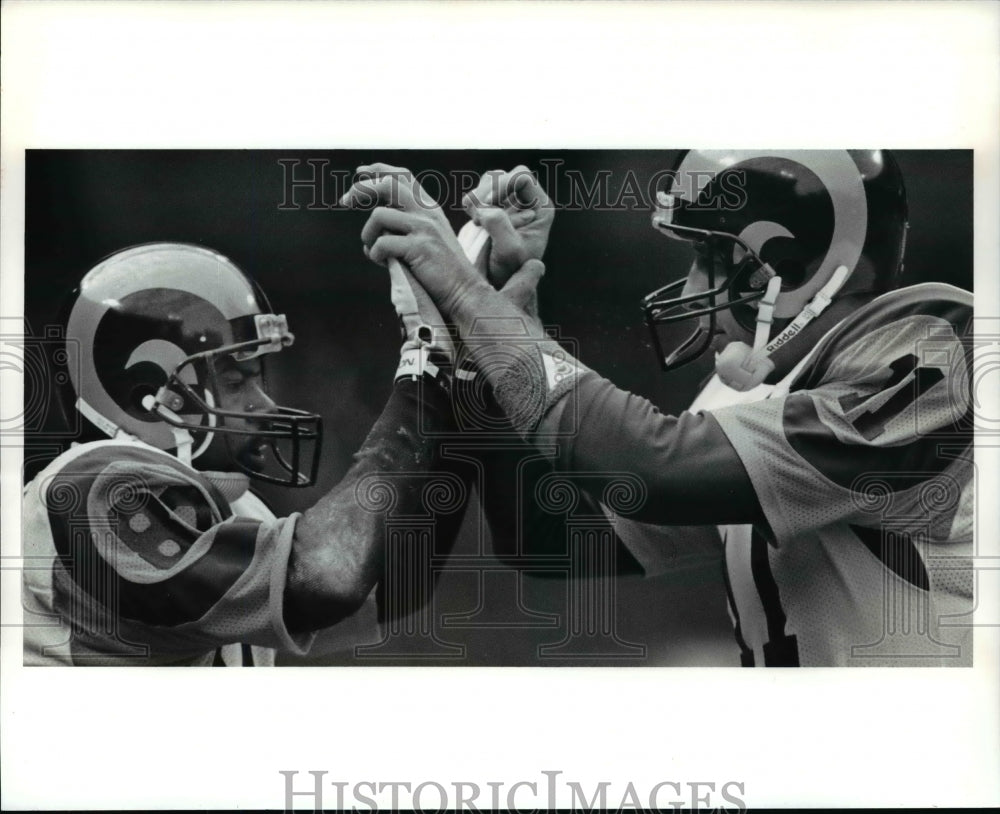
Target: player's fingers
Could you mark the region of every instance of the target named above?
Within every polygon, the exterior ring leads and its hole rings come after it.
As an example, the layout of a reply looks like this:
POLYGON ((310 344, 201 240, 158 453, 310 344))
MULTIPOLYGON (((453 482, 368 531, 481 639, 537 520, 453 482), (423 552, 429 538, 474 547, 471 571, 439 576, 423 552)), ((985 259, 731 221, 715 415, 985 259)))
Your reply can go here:
POLYGON ((383 162, 375 162, 371 164, 359 165, 356 170, 357 175, 364 175, 376 177, 383 175, 393 175, 402 178, 412 179, 412 173, 408 168, 394 166, 383 162))
POLYGON ((478 225, 478 209, 485 206, 495 206, 502 197, 502 192, 505 188, 500 181, 507 174, 502 170, 497 169, 486 172, 482 174, 476 187, 464 196, 462 201, 463 207, 467 213, 478 225))
POLYGON ((480 226, 479 217, 480 204, 474 196, 474 193, 468 193, 462 197, 462 205, 464 210, 471 220, 476 226, 480 226))
POLYGON ((372 211, 361 232, 361 240, 365 246, 369 246, 380 236, 385 233, 408 234, 414 227, 413 216, 400 210, 387 207, 377 207, 372 211))
POLYGON ((471 219, 479 226, 479 209, 491 206, 505 207, 512 216, 515 228, 519 228, 534 219, 536 206, 548 205, 548 198, 538 185, 530 171, 523 164, 508 172, 494 170, 484 174, 476 188, 464 196, 462 201, 463 207, 471 219))
POLYGON ((507 200, 518 208, 545 206, 550 203, 547 195, 531 171, 524 165, 518 165, 508 174, 507 183, 507 200))
POLYGON ((505 210, 510 222, 514 229, 519 229, 536 219, 538 212, 534 209, 508 209, 505 210))
POLYGON ((357 174, 380 179, 384 177, 389 177, 399 184, 401 208, 412 210, 411 201, 420 209, 431 210, 438 208, 438 201, 426 191, 409 169, 395 166, 380 162, 362 165, 357 168, 357 174))
POLYGON ((413 208, 412 186, 410 181, 397 175, 382 175, 376 178, 367 177, 356 180, 340 200, 340 204, 351 208, 368 209, 379 205, 407 210, 413 208))
POLYGON ((524 211, 550 205, 549 199, 532 172, 524 165, 519 165, 509 171, 493 170, 483 174, 477 187, 463 198, 463 205, 469 215, 475 220, 477 216, 474 210, 484 206, 502 206, 510 210, 524 211))
MULTIPOLYGON (((506 212, 502 209, 495 207, 480 209, 480 224, 489 234, 492 242, 494 254, 504 258, 507 265, 514 268, 519 267, 528 257, 523 243, 506 212)), ((506 282, 504 279, 492 282, 506 282)))
POLYGON ((410 247, 411 239, 403 235, 396 235, 384 234, 375 240, 367 250, 366 254, 372 261, 381 265, 387 265, 390 258, 395 258, 405 263, 407 252, 410 247))
POLYGON ((379 202, 379 193, 373 181, 367 177, 355 181, 341 197, 339 201, 340 205, 352 208, 365 209, 375 207, 379 202))

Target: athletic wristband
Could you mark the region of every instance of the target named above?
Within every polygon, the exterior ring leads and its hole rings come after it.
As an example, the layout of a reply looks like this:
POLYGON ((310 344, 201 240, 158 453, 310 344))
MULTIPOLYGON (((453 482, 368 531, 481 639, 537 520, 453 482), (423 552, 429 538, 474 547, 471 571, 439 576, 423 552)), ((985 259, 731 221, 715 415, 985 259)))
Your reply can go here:
POLYGON ((398 366, 395 374, 394 381, 403 378, 420 379, 425 373, 434 378, 438 377, 440 370, 431 360, 430 346, 422 344, 417 347, 407 347, 402 349, 398 366))
POLYGON ((438 347, 421 343, 418 347, 414 347, 408 342, 401 351, 399 364, 394 377, 394 383, 402 381, 420 381, 426 377, 446 392, 450 393, 452 389, 452 365, 450 360, 438 347))
POLYGON ((469 384, 473 383, 479 373, 469 364, 465 360, 454 372, 455 379, 465 384, 469 384))
POLYGON ((528 435, 537 428, 541 420, 552 407, 574 389, 579 378, 588 369, 554 342, 548 341, 533 349, 535 357, 531 359, 532 351, 525 348, 525 355, 519 360, 513 359, 508 369, 495 380, 493 392, 496 401, 507 415, 516 429, 523 435, 528 435))

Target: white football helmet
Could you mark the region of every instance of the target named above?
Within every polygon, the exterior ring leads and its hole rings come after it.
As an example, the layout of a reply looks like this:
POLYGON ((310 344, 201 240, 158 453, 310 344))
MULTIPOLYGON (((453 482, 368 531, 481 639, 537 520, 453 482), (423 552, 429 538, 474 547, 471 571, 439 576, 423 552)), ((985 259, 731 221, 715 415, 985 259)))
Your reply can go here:
POLYGON ((220 409, 214 361, 227 354, 241 361, 281 351, 294 341, 283 315, 274 315, 261 289, 227 258, 209 249, 182 243, 154 243, 128 248, 108 256, 84 276, 66 322, 66 346, 73 405, 87 421, 112 438, 123 432, 190 462, 204 452, 217 434, 227 439, 234 464, 252 477, 288 486, 308 486, 315 483, 322 430, 320 415, 277 405, 263 414, 220 409), (269 454, 262 455, 260 467, 248 466, 237 453, 237 445, 249 436, 264 442, 269 454), (240 418, 240 428, 227 423, 240 418))

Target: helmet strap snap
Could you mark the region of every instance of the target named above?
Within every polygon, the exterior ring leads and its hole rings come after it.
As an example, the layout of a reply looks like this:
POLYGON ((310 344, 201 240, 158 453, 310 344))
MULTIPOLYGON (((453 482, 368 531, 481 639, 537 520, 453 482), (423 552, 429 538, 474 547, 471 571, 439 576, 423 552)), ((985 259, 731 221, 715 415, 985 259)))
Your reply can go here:
MULTIPOLYGON (((196 459, 206 451, 214 438, 215 432, 208 431, 199 447, 191 453, 192 460, 196 459)), ((215 401, 210 388, 204 391, 205 397, 205 402, 211 407, 215 408, 215 401)), ((207 416, 209 427, 214 429, 217 425, 217 419, 214 412, 209 412, 207 416)))
POLYGON ((765 347, 770 334, 775 302, 780 291, 781 277, 776 275, 768 280, 765 293, 759 302, 756 319, 754 347, 738 341, 728 344, 716 358, 716 371, 723 383, 735 390, 745 392, 761 384, 776 366, 769 358, 765 347))
POLYGON ((761 384, 773 370, 775 365, 764 352, 755 350, 745 343, 737 341, 728 344, 716 357, 716 371, 721 381, 729 387, 740 392, 745 392, 761 384))
POLYGON ((776 276, 769 280, 767 290, 760 302, 755 332, 754 347, 741 342, 730 343, 716 358, 716 372, 723 383, 735 390, 744 392, 762 384, 775 368, 774 362, 768 358, 773 352, 793 338, 829 306, 833 298, 846 281, 850 272, 846 266, 842 265, 836 269, 827 282, 814 297, 779 335, 768 341, 775 302, 780 289, 781 278, 776 276))
POLYGON ((176 451, 175 457, 187 466, 192 466, 192 448, 193 440, 191 435, 184 427, 175 426, 174 422, 182 423, 181 417, 159 402, 158 398, 151 395, 145 395, 142 400, 142 407, 166 419, 174 439, 176 451))

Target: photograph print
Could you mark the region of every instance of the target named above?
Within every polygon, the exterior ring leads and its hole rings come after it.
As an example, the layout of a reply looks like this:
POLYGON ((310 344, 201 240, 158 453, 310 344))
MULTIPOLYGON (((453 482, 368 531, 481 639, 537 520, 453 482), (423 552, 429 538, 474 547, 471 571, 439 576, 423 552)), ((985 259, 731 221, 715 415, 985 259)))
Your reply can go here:
POLYGON ((24 339, 24 665, 219 666, 282 665, 708 667, 906 666, 967 667, 974 664, 975 540, 972 150, 30 150, 26 151, 24 339))

